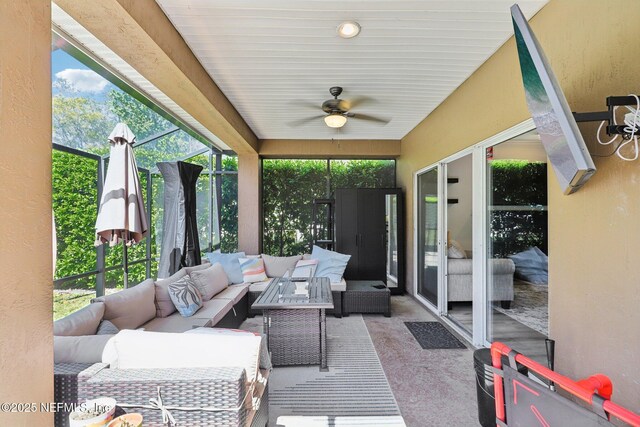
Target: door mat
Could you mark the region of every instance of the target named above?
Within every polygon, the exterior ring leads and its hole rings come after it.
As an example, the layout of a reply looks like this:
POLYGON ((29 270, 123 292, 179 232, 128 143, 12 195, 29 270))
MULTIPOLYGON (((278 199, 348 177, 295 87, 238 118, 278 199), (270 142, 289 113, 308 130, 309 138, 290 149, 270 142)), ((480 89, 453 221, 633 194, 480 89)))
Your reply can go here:
POLYGON ((438 322, 404 322, 406 326, 423 349, 466 349, 467 347, 444 327, 443 325, 438 322))

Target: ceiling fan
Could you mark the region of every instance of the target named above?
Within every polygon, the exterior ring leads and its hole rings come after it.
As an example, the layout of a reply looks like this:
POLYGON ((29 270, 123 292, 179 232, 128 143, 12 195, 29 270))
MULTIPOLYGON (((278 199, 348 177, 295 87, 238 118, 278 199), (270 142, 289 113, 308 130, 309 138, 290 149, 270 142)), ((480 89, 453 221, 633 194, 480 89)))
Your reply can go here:
POLYGON ((342 87, 334 86, 329 89, 330 94, 335 98, 324 101, 320 107, 314 104, 306 104, 306 106, 310 106, 315 109, 321 109, 325 113, 319 115, 298 120, 289 123, 290 126, 295 127, 323 118, 326 125, 332 128, 340 128, 346 124, 348 118, 362 120, 376 123, 386 125, 390 120, 385 119, 363 114, 357 114, 350 111, 351 109, 368 101, 372 101, 371 98, 363 97, 356 98, 350 101, 338 98, 343 91, 342 87))

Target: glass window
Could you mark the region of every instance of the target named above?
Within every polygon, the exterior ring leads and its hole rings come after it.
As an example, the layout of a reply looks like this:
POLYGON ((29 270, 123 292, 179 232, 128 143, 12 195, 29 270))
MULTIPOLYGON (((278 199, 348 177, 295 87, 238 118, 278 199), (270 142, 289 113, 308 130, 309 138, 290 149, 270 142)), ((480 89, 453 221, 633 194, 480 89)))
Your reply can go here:
MULTIPOLYGON (((263 251, 268 254, 282 256, 294 255, 310 251, 313 241, 313 200, 332 198, 335 188, 395 188, 395 160, 317 160, 295 159, 264 159, 262 164, 263 242, 263 251)), ((316 238, 323 239, 329 235, 326 225, 328 221, 326 209, 318 207, 316 238)))
POLYGON ((263 249, 265 253, 273 255, 286 256, 304 253, 310 250, 311 241, 312 209, 313 199, 327 197, 328 185, 327 160, 294 160, 282 159, 268 160, 264 159, 263 164, 263 249))
MULTIPOLYGON (((54 150, 52 154, 52 201, 56 233, 57 255, 55 274, 55 279, 59 279, 89 272, 96 270, 97 254, 94 244, 96 212, 98 204, 98 163, 97 159, 54 150)), ((95 277, 75 280, 72 284, 80 289, 95 289, 95 277)), ((72 283, 59 283, 60 288, 69 288, 72 283)))
POLYGON ((332 191, 338 188, 391 188, 395 187, 395 160, 330 160, 331 182, 331 187, 332 191))
POLYGON ((193 153, 207 149, 205 145, 184 131, 177 131, 161 137, 152 141, 135 147, 136 162, 139 168, 155 169, 157 162, 183 160, 192 163, 200 164, 207 169, 208 167, 208 159, 206 164, 201 164, 202 159, 198 156, 190 157, 193 153))
POLYGON ((222 156, 222 165, 221 184, 220 223, 220 242, 222 252, 235 252, 238 248, 238 175, 237 177, 238 164, 237 157, 231 156, 222 156))
MULTIPOLYGON (((164 188, 162 176, 158 173, 156 163, 162 161, 186 161, 205 167, 197 183, 197 216, 201 249, 208 250, 220 242, 216 189, 220 184, 226 190, 224 207, 227 245, 237 247, 237 176, 216 174, 211 164, 211 143, 195 133, 99 65, 88 56, 59 36, 53 34, 52 77, 53 207, 56 224, 57 250, 54 297, 56 319, 83 306, 97 293, 118 291, 124 286, 123 247, 104 245, 98 249, 94 246, 99 187, 98 174, 101 163, 108 170, 110 145, 106 139, 118 122, 125 122, 137 136, 134 148, 143 198, 152 202, 146 205, 150 230, 147 238, 127 250, 129 287, 155 275, 161 248, 164 188)), ((237 171, 236 157, 225 157, 225 168, 237 171)))

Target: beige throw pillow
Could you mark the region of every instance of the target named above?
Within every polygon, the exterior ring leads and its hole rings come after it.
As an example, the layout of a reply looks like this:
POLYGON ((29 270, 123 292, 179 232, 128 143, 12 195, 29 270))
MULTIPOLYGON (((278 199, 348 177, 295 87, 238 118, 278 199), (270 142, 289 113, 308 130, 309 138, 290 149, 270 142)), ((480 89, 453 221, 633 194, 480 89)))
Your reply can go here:
POLYGON ((95 299, 105 303, 105 310, 104 319, 112 322, 119 330, 128 329, 135 329, 152 319, 156 317, 155 292, 154 279, 148 279, 143 282, 133 287, 105 296, 95 299))
POLYGON ((206 269, 211 267, 211 263, 207 260, 203 260, 203 261, 200 265, 192 266, 185 267, 183 268, 186 273, 186 274, 190 274, 194 271, 197 271, 206 269))
POLYGON ((226 289, 228 285, 228 277, 220 263, 215 263, 214 265, 206 269, 193 271, 189 275, 192 281, 200 293, 203 301, 210 300, 212 297, 226 289))
POLYGON ((95 302, 75 312, 70 314, 63 318, 55 321, 53 328, 54 336, 72 336, 95 335, 101 321, 105 312, 105 304, 101 302, 95 302))
POLYGON ((302 259, 302 256, 278 257, 262 254, 262 258, 264 262, 265 272, 267 276, 271 278, 276 277, 282 277, 286 274, 289 269, 294 269, 298 261, 302 259))
POLYGON ((448 258, 457 259, 463 259, 467 258, 466 253, 464 249, 460 244, 460 243, 452 239, 449 241, 448 250, 448 258))
POLYGON ((156 317, 162 318, 167 317, 175 312, 176 308, 169 295, 168 289, 169 285, 184 277, 187 273, 184 267, 166 279, 160 279, 155 282, 155 295, 156 317))

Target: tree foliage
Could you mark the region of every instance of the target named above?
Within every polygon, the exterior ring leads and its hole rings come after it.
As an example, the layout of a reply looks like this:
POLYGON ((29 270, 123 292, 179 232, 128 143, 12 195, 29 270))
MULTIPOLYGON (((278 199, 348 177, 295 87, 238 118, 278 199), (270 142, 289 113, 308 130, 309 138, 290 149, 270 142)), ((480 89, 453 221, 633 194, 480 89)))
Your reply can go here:
MULTIPOLYGON (((56 279, 97 270, 97 251, 93 244, 95 237, 95 224, 98 202, 98 160, 53 149, 52 159, 53 173, 53 209, 56 222, 57 248, 56 279)), ((103 100, 82 96, 61 84, 53 98, 53 142, 65 146, 100 155, 108 154, 109 148, 107 138, 114 126, 120 121, 126 122, 140 141, 161 131, 173 128, 172 124, 127 94, 117 89, 111 89, 103 100)), ((136 159, 139 167, 149 169, 155 168, 156 162, 181 160, 197 150, 203 149, 204 145, 183 131, 178 131, 152 142, 135 148, 136 159)), ((163 181, 160 174, 151 173, 151 184, 153 195, 153 205, 150 224, 151 258, 159 257, 159 241, 157 234, 161 229, 163 206, 163 181)), ((228 247, 237 247, 237 180, 223 180, 223 213, 234 217, 223 219, 227 238, 235 236, 230 242, 222 242, 228 247)), ((210 244, 211 232, 208 226, 209 218, 209 197, 208 176, 203 174, 199 180, 197 188, 199 200, 198 220, 203 249, 210 244)), ((122 245, 111 248, 105 245, 105 267, 116 267, 107 271, 105 279, 107 287, 123 287, 122 253, 122 245)), ((146 278, 146 267, 144 263, 129 265, 129 283, 136 283, 146 278)), ((128 249, 129 263, 146 258, 146 240, 128 249)), ((95 275, 65 283, 63 287, 91 289, 95 287, 95 275)), ((139 176, 144 200, 147 200, 147 174, 141 172, 139 176)), ((188 160, 208 168, 208 153, 188 160)), ((226 167, 237 170, 237 161, 232 157, 225 157, 226 167)), ((152 270, 153 275, 157 267, 154 260, 152 270)))
MULTIPOLYGON (((236 174, 223 174, 221 178, 222 189, 221 194, 222 203, 220 207, 220 216, 221 248, 222 252, 235 252, 238 247, 238 178, 236 174)), ((238 171, 238 162, 237 157, 223 156, 223 160, 222 167, 223 171, 238 171)))
POLYGON ((310 250, 312 243, 312 208, 314 199, 331 198, 335 188, 382 188, 395 186, 395 162, 385 160, 331 160, 328 165, 327 160, 296 160, 282 159, 270 160, 264 159, 263 164, 263 251, 268 254, 282 256, 301 254, 310 250))

